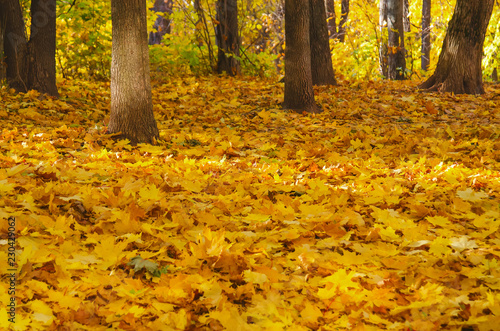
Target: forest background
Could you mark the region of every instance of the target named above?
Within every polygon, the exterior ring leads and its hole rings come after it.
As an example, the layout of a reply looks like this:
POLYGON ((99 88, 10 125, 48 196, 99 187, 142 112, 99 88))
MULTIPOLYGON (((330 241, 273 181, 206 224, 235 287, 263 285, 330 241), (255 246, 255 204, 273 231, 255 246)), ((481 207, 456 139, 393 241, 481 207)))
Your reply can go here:
MULTIPOLYGON (((57 40, 57 72, 64 77, 92 79, 109 79, 111 55, 111 18, 109 2, 78 1, 58 1, 57 40)), ((207 19, 207 25, 201 24, 192 3, 181 1, 173 3, 173 12, 160 14, 169 18, 171 32, 165 35, 162 45, 152 45, 150 49, 151 64, 155 72, 169 74, 191 73, 196 74, 204 74, 212 72, 215 65, 216 54, 214 25, 215 15, 215 1, 201 2, 201 8, 207 19)), ((283 58, 284 30, 284 10, 282 1, 246 1, 238 3, 239 30, 243 53, 241 60, 245 74, 271 76, 281 71, 284 63, 275 60, 283 58)), ((338 77, 353 80, 380 79, 378 50, 381 39, 378 16, 379 16, 378 1, 360 0, 351 0, 345 24, 345 42, 340 42, 335 38, 331 38, 331 43, 333 66, 338 77)), ((407 15, 410 25, 410 31, 405 33, 407 78, 417 80, 422 79, 427 74, 420 69, 421 45, 421 32, 420 27, 422 8, 422 1, 410 1, 407 15)), ((432 23, 431 34, 431 54, 429 72, 433 72, 446 31, 447 24, 453 12, 455 1, 432 1, 431 12, 432 23)), ((498 30, 500 17, 499 6, 495 6, 485 41, 483 65, 484 76, 488 81, 499 62, 500 34, 498 30)), ((158 13, 148 11, 148 31, 157 31, 153 28, 158 13)), ((341 18, 341 1, 335 1, 335 19, 337 26, 341 18)), ((154 2, 149 0, 149 8, 153 8, 154 2)), ((24 9, 29 10, 29 6, 25 5, 24 9)))
MULTIPOLYGON (((208 25, 199 25, 192 2, 174 1, 170 32, 163 37, 163 44, 150 46, 154 114, 161 134, 159 144, 132 146, 126 140, 114 141, 106 132, 110 99, 111 25, 109 1, 58 1, 56 60, 60 98, 52 98, 33 91, 19 94, 5 86, 1 88, 0 185, 0 218, 15 220, 16 269, 1 263, 0 302, 17 302, 13 324, 8 305, 0 306, 0 327, 21 330, 56 329, 191 330, 308 330, 312 329, 395 330, 493 330, 500 324, 500 180, 499 86, 494 84, 500 44, 498 31, 499 9, 496 4, 486 36, 483 63, 486 94, 479 96, 419 92, 415 86, 434 70, 455 1, 432 1, 431 66, 427 72, 420 69, 420 1, 409 1, 410 31, 406 35, 408 81, 385 81, 378 71, 379 25, 378 1, 350 1, 344 42, 331 37, 332 60, 339 86, 315 87, 316 99, 324 108, 323 114, 305 115, 281 109, 283 94, 283 9, 281 1, 239 1, 242 76, 214 75, 216 52, 214 37, 215 1, 200 1, 208 25)), ((10 223, 2 221, 0 244, 7 247, 10 223)), ((148 11, 148 30, 153 31, 158 12, 148 11)), ((335 0, 337 24, 341 13, 341 2, 335 0)), ((8 261, 8 250, 0 250, 0 261, 8 261)), ((29 18, 29 1, 22 1, 25 14, 29 18)))

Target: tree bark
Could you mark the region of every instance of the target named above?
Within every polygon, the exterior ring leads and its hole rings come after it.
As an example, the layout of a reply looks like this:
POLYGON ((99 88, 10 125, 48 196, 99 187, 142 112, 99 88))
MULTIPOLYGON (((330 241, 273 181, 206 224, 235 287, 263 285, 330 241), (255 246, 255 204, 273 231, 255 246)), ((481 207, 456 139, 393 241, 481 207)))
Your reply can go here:
POLYGON ((286 40, 285 57, 285 75, 284 108, 293 110, 300 113, 305 112, 318 113, 322 110, 315 104, 311 70, 310 40, 309 29, 310 25, 309 10, 303 10, 303 0, 285 0, 285 36, 286 40))
POLYGON ((309 0, 310 12, 310 31, 311 65, 312 81, 313 85, 336 85, 336 82, 334 74, 331 54, 329 45, 328 30, 326 18, 326 13, 324 4, 324 0, 309 0))
POLYGON ((404 30, 403 17, 403 0, 387 0, 387 16, 388 38, 388 78, 392 80, 401 80, 405 79, 405 72, 406 68, 405 63, 404 30))
MULTIPOLYGON (((158 15, 155 22, 153 28, 157 30, 154 33, 152 30, 149 34, 149 44, 152 45, 156 44, 160 44, 164 35, 171 33, 171 22, 170 18, 166 18, 162 15, 158 15)), ((173 0, 155 0, 155 2, 152 11, 159 13, 163 13, 172 14, 173 0)))
POLYGON ((480 94, 484 93, 482 78, 481 62, 485 35, 492 12, 494 0, 457 0, 454 12, 449 24, 442 48, 434 74, 426 81, 419 86, 419 88, 434 91, 452 92, 456 94, 480 94))
POLYGON ((238 21, 237 0, 218 0, 216 6, 216 19, 218 23, 216 26, 216 40, 218 48, 218 56, 217 71, 219 74, 225 72, 230 75, 234 76, 240 73, 239 53, 240 43, 238 32, 238 21))
POLYGON ((33 0, 31 4, 31 26, 30 41, 27 40, 21 6, 18 0, 5 0, 0 2, 0 6, 3 12, 10 13, 5 20, 4 50, 6 66, 6 77, 9 85, 19 92, 26 92, 32 89, 54 96, 58 96, 55 71, 56 23, 56 0, 33 0))
POLYGON ((146 16, 146 3, 142 0, 112 0, 111 4, 112 18, 112 52, 111 75, 111 111, 108 133, 117 133, 117 139, 129 139, 132 145, 139 143, 148 143, 155 144, 160 135, 153 115, 149 63, 146 16))
POLYGON ((410 12, 409 11, 409 0, 404 0, 403 3, 403 18, 404 32, 410 32, 411 30, 411 24, 409 16, 410 12))
POLYGON ((27 40, 22 10, 18 0, 5 0, 0 2, 2 12, 9 13, 6 18, 5 25, 4 47, 4 51, 6 66, 6 76, 9 86, 20 92, 25 92, 29 90, 28 82, 26 61, 27 45, 28 41, 27 40))
POLYGON ((5 64, 4 43, 4 38, 7 19, 7 12, 3 9, 2 5, 1 0, 0 1, 0 84, 6 77, 6 68, 5 64))
POLYGON ((494 68, 492 72, 491 77, 492 81, 496 83, 498 82, 498 72, 497 68, 494 68))
POLYGON ((56 0, 32 0, 31 5, 31 15, 32 13, 30 39, 28 46, 28 83, 29 89, 33 89, 54 96, 59 96, 56 84, 56 63, 55 59, 56 39, 56 0))
POLYGON ((430 36, 431 11, 431 0, 422 0, 422 10, 421 31, 422 39, 421 46, 421 66, 422 70, 427 71, 430 63, 430 51, 431 47, 430 36))
POLYGON ((335 1, 333 0, 326 0, 327 12, 327 18, 329 34, 330 38, 336 37, 337 33, 336 19, 335 8, 335 1))
POLYGON ((345 36, 346 32, 345 27, 348 19, 349 9, 349 0, 342 0, 341 3, 341 17, 339 22, 338 29, 337 37, 339 41, 344 42, 345 40, 345 36))
POLYGON ((379 47, 379 70, 381 75, 386 78, 388 77, 388 58, 387 41, 388 37, 387 26, 387 0, 380 0, 379 7, 379 30, 380 34, 379 47))

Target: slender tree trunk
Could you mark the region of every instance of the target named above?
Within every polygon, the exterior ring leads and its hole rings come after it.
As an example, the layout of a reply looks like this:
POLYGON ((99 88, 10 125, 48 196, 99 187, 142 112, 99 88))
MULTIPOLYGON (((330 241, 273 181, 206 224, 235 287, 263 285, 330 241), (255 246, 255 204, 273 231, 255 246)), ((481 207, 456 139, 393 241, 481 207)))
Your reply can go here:
POLYGON ((345 29, 348 18, 349 10, 349 0, 342 0, 341 3, 341 16, 338 27, 338 37, 337 37, 339 41, 343 42, 345 41, 345 37, 346 31, 345 29))
POLYGON ((422 0, 422 14, 421 29, 422 39, 421 54, 422 52, 421 59, 421 66, 422 70, 427 71, 430 63, 430 51, 431 47, 430 36, 431 11, 431 0, 422 0))
MULTIPOLYGON (((152 45, 156 44, 160 44, 162 39, 165 34, 169 34, 171 31, 171 18, 166 18, 162 15, 158 15, 155 22, 153 28, 157 30, 155 32, 151 31, 149 34, 149 44, 152 45)), ((172 12, 173 0, 155 0, 155 2, 152 11, 160 13, 165 13, 169 15, 173 13, 172 12)))
POLYGON ((201 6, 200 0, 194 0, 193 3, 194 11, 195 11, 197 15, 197 19, 195 25, 195 34, 198 45, 198 46, 202 46, 204 41, 203 32, 202 28, 201 30, 199 25, 207 25, 203 23, 205 23, 203 10, 201 6))
POLYGON ((195 33, 198 45, 200 48, 204 42, 207 46, 208 55, 209 59, 209 65, 212 70, 215 70, 216 65, 214 52, 207 22, 203 8, 200 0, 194 0, 193 4, 194 10, 197 15, 197 19, 195 27, 195 33))
POLYGON ((139 143, 150 143, 154 144, 159 137, 159 132, 153 115, 149 65, 148 45, 146 19, 146 3, 142 0, 112 0, 112 52, 111 75, 111 112, 108 133, 118 133, 117 138, 129 139, 132 145, 139 143))
POLYGON ((403 13, 403 0, 388 0, 387 5, 388 43, 388 78, 392 80, 401 80, 405 79, 405 57, 404 36, 403 13))
POLYGON ((403 3, 403 16, 404 32, 410 32, 411 30, 411 24, 409 16, 409 0, 404 0, 403 3))
POLYGON ((311 58, 311 63, 312 81, 313 85, 336 85, 334 74, 331 54, 329 46, 328 30, 326 18, 326 13, 324 4, 324 0, 309 0, 310 10, 310 36, 311 58))
POLYGON ((387 20, 387 0, 380 0, 379 7, 379 29, 380 33, 379 50, 379 69, 382 76, 386 78, 388 77, 388 52, 387 45, 388 41, 387 20))
POLYGON ((238 21, 237 0, 217 0, 217 10, 216 20, 219 22, 216 26, 216 38, 218 49, 218 54, 217 73, 227 72, 231 77, 240 73, 239 53, 240 43, 238 33, 238 21))
POLYGON ((335 1, 333 0, 326 0, 327 11, 327 15, 328 29, 330 38, 336 37, 337 33, 336 19, 335 8, 335 1))
POLYGON ((456 94, 480 94, 484 93, 481 64, 485 35, 492 12, 494 0, 457 0, 454 12, 449 24, 437 65, 434 74, 426 81, 419 86, 419 88, 434 91, 452 92, 456 94))
POLYGON ((309 29, 310 25, 309 10, 304 10, 304 5, 303 0, 285 0, 285 36, 286 40, 285 57, 285 85, 284 102, 283 107, 286 109, 291 109, 298 112, 306 112, 317 113, 322 110, 315 104, 311 70, 310 40, 309 29))

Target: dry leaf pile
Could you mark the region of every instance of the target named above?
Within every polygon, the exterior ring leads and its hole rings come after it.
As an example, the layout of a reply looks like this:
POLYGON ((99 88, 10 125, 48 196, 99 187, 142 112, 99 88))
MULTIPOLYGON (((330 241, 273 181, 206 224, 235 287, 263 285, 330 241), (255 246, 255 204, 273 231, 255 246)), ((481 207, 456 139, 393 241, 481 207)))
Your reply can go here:
MULTIPOLYGON (((0 123, 0 218, 16 217, 18 253, 17 315, 15 324, 9 324, 4 306, 0 307, 0 327, 21 330, 53 329, 70 330, 281 330, 382 330, 494 330, 500 322, 500 130, 500 87, 488 86, 486 95, 478 97, 418 93, 413 82, 364 82, 316 89, 316 98, 325 111, 317 116, 295 114, 279 109, 284 85, 267 80, 187 77, 153 82, 154 107, 162 138, 160 145, 131 147, 126 141, 115 142, 104 132, 109 105, 109 84, 72 81, 60 84, 61 100, 46 99, 33 92, 18 95, 5 88, 1 90, 0 123)), ((7 221, 0 223, 0 243, 6 248, 7 221)), ((0 283, 0 301, 8 303, 7 282, 0 283)), ((7 261, 7 249, 0 249, 0 261, 7 261)), ((0 273, 6 275, 8 266, 0 263, 0 273)))

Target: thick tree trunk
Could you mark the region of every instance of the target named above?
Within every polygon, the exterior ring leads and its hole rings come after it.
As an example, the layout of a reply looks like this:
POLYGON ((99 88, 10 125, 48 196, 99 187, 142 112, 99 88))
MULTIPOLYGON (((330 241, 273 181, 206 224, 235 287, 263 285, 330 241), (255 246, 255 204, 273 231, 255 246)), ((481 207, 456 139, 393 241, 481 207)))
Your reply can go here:
MULTIPOLYGON (((158 15, 155 22, 153 28, 157 30, 155 32, 151 31, 149 34, 149 44, 152 45, 156 44, 160 44, 164 35, 171 33, 171 22, 170 18, 165 18, 164 15, 158 15)), ((169 15, 173 13, 172 12, 173 0, 155 0, 155 2, 152 11, 159 13, 165 13, 169 15)))
POLYGON ((108 133, 119 133, 116 138, 127 139, 134 145, 138 143, 150 143, 154 144, 159 137, 159 132, 153 114, 150 78, 146 18, 146 3, 142 0, 112 0, 112 52, 111 75, 111 112, 108 133))
POLYGON ((341 17, 339 22, 338 29, 337 37, 339 41, 344 42, 345 40, 345 36, 346 32, 345 27, 348 19, 349 9, 349 0, 342 0, 341 3, 341 17))
POLYGON ((231 77, 240 73, 239 53, 240 43, 238 33, 238 21, 237 0, 218 0, 216 7, 217 11, 216 20, 219 22, 216 26, 216 38, 218 49, 217 73, 227 72, 231 77))
POLYGON ((0 2, 1 9, 8 13, 5 26, 4 50, 6 66, 6 75, 9 85, 21 93, 33 89, 54 96, 58 96, 55 71, 56 5, 56 0, 33 0, 31 4, 31 27, 30 40, 27 41, 22 11, 18 0, 5 0, 0 2))
POLYGON ((335 10, 335 1, 333 0, 326 0, 327 11, 327 15, 328 29, 330 38, 336 37, 337 33, 336 17, 335 10))
POLYGON ((387 16, 388 38, 388 78, 392 80, 401 80, 405 79, 405 55, 404 38, 403 9, 403 0, 387 0, 387 16))
POLYGON ((31 16, 32 14, 30 40, 28 44, 28 87, 53 96, 59 96, 56 84, 56 63, 55 59, 56 39, 56 0, 32 0, 31 5, 31 16))
POLYGON ((386 78, 388 77, 388 57, 387 42, 388 38, 387 23, 387 0, 380 0, 379 9, 379 30, 380 34, 379 47, 379 70, 381 75, 386 78))
POLYGON ((303 5, 303 0, 285 0, 285 37, 286 41, 285 56, 285 85, 284 102, 283 107, 286 109, 291 109, 298 112, 306 112, 317 113, 321 111, 315 102, 312 82, 309 25, 309 10, 304 10, 303 5))
POLYGON ((487 28, 492 12, 494 0, 457 0, 454 12, 451 20, 449 24, 437 65, 434 74, 426 81, 419 86, 419 88, 434 91, 452 92, 456 94, 480 94, 484 93, 482 78, 481 62, 483 51, 483 45, 487 28))
POLYGON ((310 10, 310 37, 311 59, 311 63, 312 81, 313 85, 336 85, 336 81, 334 75, 332 60, 329 44, 328 31, 326 17, 326 13, 324 4, 324 0, 309 0, 310 10))
POLYGON ((422 70, 427 71, 430 63, 430 51, 431 47, 430 36, 431 11, 431 0, 422 0, 422 9, 421 32, 421 66, 422 70))

